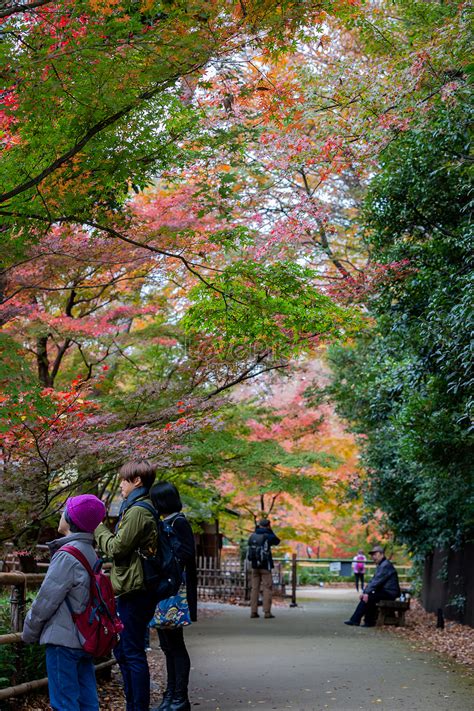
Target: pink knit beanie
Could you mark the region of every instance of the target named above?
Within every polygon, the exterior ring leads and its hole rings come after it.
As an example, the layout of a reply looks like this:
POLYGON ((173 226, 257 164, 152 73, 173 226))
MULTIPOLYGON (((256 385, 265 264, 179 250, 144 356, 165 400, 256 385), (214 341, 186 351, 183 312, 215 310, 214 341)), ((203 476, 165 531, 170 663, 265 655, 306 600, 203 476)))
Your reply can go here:
POLYGON ((69 518, 81 531, 88 532, 93 532, 98 525, 103 521, 106 511, 104 503, 94 495, 90 494, 86 494, 69 498, 66 503, 66 511, 69 518))

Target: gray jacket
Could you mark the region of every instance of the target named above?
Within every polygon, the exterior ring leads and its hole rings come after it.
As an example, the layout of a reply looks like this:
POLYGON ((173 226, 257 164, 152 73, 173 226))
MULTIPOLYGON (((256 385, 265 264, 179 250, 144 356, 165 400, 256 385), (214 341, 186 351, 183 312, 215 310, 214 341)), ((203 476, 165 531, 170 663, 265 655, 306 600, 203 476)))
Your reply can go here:
MULTIPOLYGON (((58 552, 52 559, 46 576, 26 617, 22 637, 25 643, 51 644, 80 649, 81 643, 78 632, 66 602, 67 595, 74 613, 82 613, 88 605, 90 587, 90 577, 83 565, 68 552, 58 552)), ((75 533, 48 543, 52 556, 61 546, 68 545, 76 547, 87 559, 93 567, 98 557, 93 547, 94 537, 92 533, 75 533)))

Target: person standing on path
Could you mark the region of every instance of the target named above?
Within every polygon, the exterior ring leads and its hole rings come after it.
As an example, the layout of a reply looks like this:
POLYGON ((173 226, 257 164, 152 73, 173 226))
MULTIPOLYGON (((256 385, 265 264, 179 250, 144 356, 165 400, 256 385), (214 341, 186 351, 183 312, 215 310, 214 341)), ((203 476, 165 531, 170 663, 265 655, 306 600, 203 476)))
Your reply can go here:
MULTIPOLYGON (((197 577, 196 556, 194 535, 191 526, 182 511, 182 503, 176 486, 169 482, 160 482, 151 489, 150 495, 154 506, 163 522, 171 526, 178 542, 175 551, 176 556, 184 573, 186 588, 186 595, 191 619, 194 623, 197 619, 197 577)), ((184 638, 183 627, 167 629, 157 629, 161 649, 165 655, 167 674, 167 685, 161 703, 156 711, 189 711, 191 707, 188 696, 188 687, 191 664, 184 638)))
POLYGON ((363 592, 364 586, 364 582, 365 564, 367 559, 362 550, 359 550, 357 554, 354 557, 352 563, 352 567, 354 574, 355 580, 356 590, 359 591, 359 583, 361 592, 363 592))
POLYGON ((153 616, 157 601, 156 592, 146 589, 140 554, 156 554, 158 546, 158 533, 153 513, 145 508, 134 504, 144 501, 152 507, 149 491, 155 479, 155 470, 147 460, 126 462, 119 471, 121 493, 124 500, 120 509, 118 522, 114 534, 102 523, 95 529, 95 538, 100 549, 104 555, 112 559, 111 581, 117 598, 117 609, 124 627, 119 643, 115 649, 114 654, 120 667, 123 679, 127 711, 148 711, 150 702, 150 674, 144 645, 145 635, 148 625, 153 616))
POLYGON ((249 537, 247 559, 250 562, 252 570, 251 577, 251 618, 258 618, 258 601, 261 586, 263 590, 263 607, 264 617, 268 619, 275 618, 271 612, 272 594, 272 570, 274 566, 271 550, 271 546, 276 546, 280 544, 280 540, 274 533, 271 528, 270 521, 265 518, 260 520, 256 527, 255 532, 249 537))
POLYGON ((84 565, 70 553, 60 549, 64 546, 71 546, 83 555, 93 569, 99 559, 94 549, 94 530, 105 517, 105 506, 95 495, 86 494, 68 498, 57 531, 63 536, 49 543, 52 558, 46 576, 26 617, 22 637, 24 643, 38 643, 46 645, 46 662, 50 702, 53 711, 99 711, 99 704, 93 659, 92 655, 83 650, 77 627, 72 616, 73 612, 79 614, 86 610, 90 597, 90 576, 84 565))
POLYGON ((377 609, 376 604, 381 600, 395 600, 400 594, 400 589, 397 571, 391 562, 385 557, 384 550, 381 546, 375 546, 369 553, 377 566, 374 576, 370 581, 360 597, 360 601, 356 609, 350 619, 345 621, 345 624, 352 626, 359 626, 363 617, 365 617, 365 627, 373 627, 376 622, 377 609))

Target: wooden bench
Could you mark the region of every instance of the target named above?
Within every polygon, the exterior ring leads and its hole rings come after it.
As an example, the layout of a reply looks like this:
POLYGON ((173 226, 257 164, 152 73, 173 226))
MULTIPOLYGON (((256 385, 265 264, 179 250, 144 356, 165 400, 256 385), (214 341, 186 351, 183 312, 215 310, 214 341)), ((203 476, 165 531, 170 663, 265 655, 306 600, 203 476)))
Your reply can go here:
POLYGON ((405 615, 410 606, 410 599, 403 600, 383 600, 378 602, 377 605, 378 613, 376 625, 381 626, 386 625, 405 626, 405 615))

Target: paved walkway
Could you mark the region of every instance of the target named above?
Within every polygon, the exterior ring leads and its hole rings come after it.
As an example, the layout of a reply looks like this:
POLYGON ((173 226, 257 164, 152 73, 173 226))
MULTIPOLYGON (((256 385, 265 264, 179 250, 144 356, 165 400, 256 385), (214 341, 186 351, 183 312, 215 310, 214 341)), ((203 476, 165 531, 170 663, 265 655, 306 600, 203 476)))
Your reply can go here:
POLYGON ((217 613, 206 617, 185 632, 192 660, 191 685, 192 709, 198 711, 238 711, 242 709, 313 711, 352 711, 378 709, 382 711, 474 711, 474 681, 465 677, 458 668, 443 661, 433 655, 413 651, 407 642, 385 631, 349 627, 342 624, 352 611, 357 600, 355 591, 314 591, 314 599, 301 602, 297 608, 279 607, 274 608, 275 620, 250 619, 248 608, 211 604, 203 606, 217 613))

